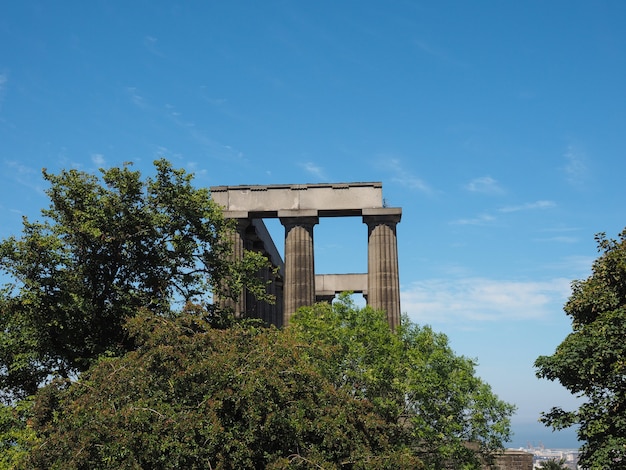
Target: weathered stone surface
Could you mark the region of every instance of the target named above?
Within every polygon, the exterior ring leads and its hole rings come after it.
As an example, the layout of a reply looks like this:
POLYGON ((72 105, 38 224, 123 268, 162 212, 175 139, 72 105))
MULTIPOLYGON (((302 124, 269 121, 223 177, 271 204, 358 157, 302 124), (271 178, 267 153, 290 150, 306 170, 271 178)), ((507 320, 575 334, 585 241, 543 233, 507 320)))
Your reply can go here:
POLYGON ((280 221, 285 226, 285 275, 283 321, 284 326, 289 325, 289 319, 297 309, 303 306, 309 306, 315 304, 315 278, 314 259, 313 226, 318 223, 318 217, 307 216, 301 213, 298 217, 281 217, 280 221))
POLYGON ((482 469, 489 470, 533 470, 533 454, 522 451, 512 450, 507 450, 496 457, 494 465, 484 465, 482 469))
POLYGON ((364 211, 363 221, 368 227, 368 304, 376 309, 385 311, 389 325, 394 329, 399 325, 401 316, 400 304, 399 272, 397 246, 396 227, 401 217, 401 209, 397 208, 364 211))
MULTIPOLYGON (((272 288, 278 300, 282 298, 282 314, 279 322, 275 312, 257 304, 248 296, 234 304, 234 308, 256 313, 278 325, 287 325, 291 316, 299 307, 311 305, 317 300, 331 300, 336 293, 348 291, 362 292, 372 307, 385 311, 390 325, 394 328, 400 323, 400 298, 396 226, 401 217, 402 209, 383 207, 382 183, 369 183, 353 183, 253 186, 219 186, 210 188, 213 199, 224 208, 226 217, 250 221, 249 227, 241 234, 242 240, 235 239, 237 253, 250 237, 254 238, 252 248, 267 253, 274 265, 283 268, 283 263, 263 222, 263 218, 279 218, 285 229, 284 274, 272 288), (336 217, 341 216, 361 216, 368 227, 368 274, 332 274, 315 276, 313 229, 321 217, 336 217)), ((265 279, 269 279, 267 273, 258 273, 265 279)))
POLYGON ((260 217, 278 217, 277 212, 281 210, 318 210, 323 212, 320 216, 327 216, 360 215, 359 211, 364 208, 383 208, 382 189, 382 184, 378 182, 374 183, 347 183, 325 184, 249 186, 218 186, 210 188, 212 199, 229 211, 238 211, 251 212, 260 217))
POLYGON ((315 289, 317 298, 324 297, 333 297, 337 294, 343 292, 363 293, 367 297, 368 281, 368 274, 363 274, 351 273, 349 274, 317 274, 315 277, 315 289))

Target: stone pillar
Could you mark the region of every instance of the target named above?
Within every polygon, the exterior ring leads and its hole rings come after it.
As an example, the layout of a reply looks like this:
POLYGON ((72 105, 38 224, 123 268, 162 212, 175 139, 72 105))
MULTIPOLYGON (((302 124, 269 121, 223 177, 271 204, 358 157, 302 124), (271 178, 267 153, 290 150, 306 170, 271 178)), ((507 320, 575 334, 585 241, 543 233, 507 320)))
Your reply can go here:
POLYGON ((284 308, 283 283, 283 278, 278 274, 273 277, 273 281, 270 285, 270 291, 275 297, 275 303, 271 307, 271 324, 272 324, 278 327, 282 327, 284 318, 283 314, 284 308))
MULTIPOLYGON (((275 306, 265 301, 258 300, 251 294, 249 292, 246 298, 247 305, 247 309, 249 316, 262 319, 267 325, 272 324, 277 325, 274 313, 275 311, 275 306)), ((272 274, 272 269, 269 267, 263 267, 256 276, 264 283, 265 291, 269 294, 275 295, 275 283, 272 274)), ((268 254, 262 253, 266 256, 268 254)))
POLYGON ((314 259, 313 226, 319 222, 316 210, 286 210, 277 212, 281 222, 285 228, 285 249, 284 253, 285 261, 283 326, 287 326, 292 315, 299 307, 313 305, 315 301, 315 280, 314 259))
POLYGON ((382 208, 378 209, 363 209, 363 221, 368 227, 368 291, 367 300, 368 304, 375 309, 385 311, 389 325, 393 330, 399 325, 401 317, 398 259, 397 247, 396 226, 401 218, 401 208, 382 208))
MULTIPOLYGON (((229 258, 234 261, 239 261, 243 259, 244 251, 250 248, 251 244, 246 235, 246 231, 250 224, 250 220, 246 217, 236 217, 237 213, 228 217, 236 220, 235 230, 230 235, 233 250, 229 258)), ((218 296, 217 303, 223 308, 231 308, 236 317, 246 316, 247 310, 247 294, 243 288, 237 295, 231 296, 232 293, 225 291, 223 296, 218 296)))

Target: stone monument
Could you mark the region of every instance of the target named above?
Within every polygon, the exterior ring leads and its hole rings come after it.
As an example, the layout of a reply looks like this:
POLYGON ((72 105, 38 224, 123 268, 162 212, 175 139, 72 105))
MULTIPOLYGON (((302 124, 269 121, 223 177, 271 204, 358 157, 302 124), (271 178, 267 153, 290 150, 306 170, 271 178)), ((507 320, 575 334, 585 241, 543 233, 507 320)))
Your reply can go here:
POLYGON ((245 249, 255 249, 266 254, 279 273, 273 279, 270 272, 260 274, 270 282, 270 292, 276 296, 276 304, 272 306, 255 301, 244 292, 240 293, 236 301, 223 301, 235 310, 235 314, 259 317, 272 324, 279 326, 287 325, 291 316, 299 307, 313 305, 316 301, 330 300, 338 293, 348 291, 363 293, 369 306, 385 311, 391 328, 395 328, 400 322, 399 278, 396 227, 401 218, 401 208, 387 208, 383 203, 381 183, 377 182, 360 183, 248 186, 216 186, 210 188, 213 200, 223 207, 225 218, 237 219, 237 229, 233 236, 234 256, 241 257, 245 249), (334 274, 316 275, 314 253, 314 227, 324 217, 361 217, 368 230, 368 274, 334 274), (264 218, 278 218, 285 229, 283 262, 269 233, 263 222, 264 218))

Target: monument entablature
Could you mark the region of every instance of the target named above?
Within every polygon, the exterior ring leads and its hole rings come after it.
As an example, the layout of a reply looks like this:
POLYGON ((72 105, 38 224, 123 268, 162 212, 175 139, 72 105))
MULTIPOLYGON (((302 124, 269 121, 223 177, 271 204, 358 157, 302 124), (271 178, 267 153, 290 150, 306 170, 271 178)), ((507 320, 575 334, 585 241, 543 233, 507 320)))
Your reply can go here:
POLYGON ((235 211, 248 212, 255 217, 264 218, 273 218, 280 217, 279 211, 315 210, 320 217, 359 216, 364 208, 383 208, 382 183, 338 183, 336 184, 309 184, 301 185, 217 186, 210 188, 213 200, 222 206, 226 212, 235 211))
POLYGON ((362 292, 372 307, 385 311, 390 325, 395 328, 400 322, 399 282, 396 227, 401 218, 401 208, 389 208, 384 205, 382 194, 382 182, 359 182, 353 183, 288 185, 264 185, 216 186, 210 188, 213 200, 223 208, 225 217, 238 220, 237 231, 233 236, 234 257, 242 257, 244 249, 256 249, 267 254, 274 265, 280 268, 284 266, 284 277, 273 279, 273 292, 277 297, 277 303, 274 307, 260 306, 242 292, 237 301, 229 303, 236 314, 259 315, 267 321, 281 326, 288 324, 290 316, 300 307, 311 305, 317 300, 330 300, 335 293, 345 291, 362 292), (313 227, 324 217, 345 217, 360 216, 368 228, 368 274, 338 274, 316 275, 314 265, 313 227), (285 229, 284 261, 280 260, 275 245, 262 221, 265 218, 278 218, 285 229), (261 315, 260 310, 268 311, 261 315))

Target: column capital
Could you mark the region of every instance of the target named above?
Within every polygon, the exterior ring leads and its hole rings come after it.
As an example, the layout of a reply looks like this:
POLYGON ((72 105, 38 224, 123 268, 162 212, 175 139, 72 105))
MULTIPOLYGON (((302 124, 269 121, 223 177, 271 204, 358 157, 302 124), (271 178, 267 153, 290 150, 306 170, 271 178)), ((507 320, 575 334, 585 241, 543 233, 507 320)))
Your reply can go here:
POLYGON ((280 210, 278 213, 278 217, 282 225, 283 225, 288 229, 297 226, 301 226, 309 228, 319 223, 318 210, 280 210))
POLYGON ((368 225, 387 224, 396 224, 400 222, 402 213, 402 208, 364 208, 362 212, 363 223, 368 225))
POLYGON ((223 214, 225 221, 235 220, 234 229, 242 234, 251 224, 251 220, 247 211, 224 211, 223 214))

